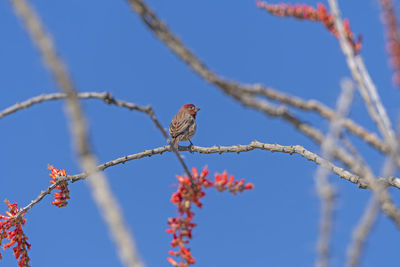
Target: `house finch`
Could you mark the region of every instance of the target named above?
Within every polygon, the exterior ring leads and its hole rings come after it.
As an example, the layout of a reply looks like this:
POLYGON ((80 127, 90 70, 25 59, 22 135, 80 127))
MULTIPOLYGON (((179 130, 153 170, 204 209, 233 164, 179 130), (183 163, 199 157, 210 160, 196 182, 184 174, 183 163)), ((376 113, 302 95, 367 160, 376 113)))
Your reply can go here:
POLYGON ((200 108, 196 107, 192 104, 187 104, 182 106, 178 113, 174 116, 170 124, 169 129, 169 133, 172 139, 172 145, 176 150, 180 141, 188 141, 192 144, 190 140, 194 135, 196 131, 196 123, 195 121, 196 115, 200 108))

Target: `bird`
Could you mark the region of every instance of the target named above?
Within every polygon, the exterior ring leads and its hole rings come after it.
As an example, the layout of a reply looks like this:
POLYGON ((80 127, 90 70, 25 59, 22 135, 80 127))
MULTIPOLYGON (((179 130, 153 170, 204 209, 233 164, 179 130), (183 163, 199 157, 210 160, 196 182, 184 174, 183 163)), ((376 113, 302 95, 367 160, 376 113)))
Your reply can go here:
POLYGON ((181 108, 177 114, 172 118, 169 128, 169 133, 172 140, 171 145, 177 150, 180 141, 189 141, 193 147, 193 145, 190 140, 194 135, 196 131, 196 120, 195 122, 197 112, 201 109, 192 104, 184 104, 181 108))

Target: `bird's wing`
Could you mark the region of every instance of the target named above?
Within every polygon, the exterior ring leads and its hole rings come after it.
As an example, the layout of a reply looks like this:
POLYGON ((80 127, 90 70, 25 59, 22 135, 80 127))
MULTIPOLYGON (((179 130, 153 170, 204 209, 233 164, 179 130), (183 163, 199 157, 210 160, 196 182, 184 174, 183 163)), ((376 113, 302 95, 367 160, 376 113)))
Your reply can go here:
POLYGON ((173 138, 175 138, 184 133, 185 133, 194 122, 194 118, 189 114, 177 114, 173 119, 171 123, 169 128, 170 136, 173 138), (183 115, 182 119, 178 117, 181 116, 183 115))

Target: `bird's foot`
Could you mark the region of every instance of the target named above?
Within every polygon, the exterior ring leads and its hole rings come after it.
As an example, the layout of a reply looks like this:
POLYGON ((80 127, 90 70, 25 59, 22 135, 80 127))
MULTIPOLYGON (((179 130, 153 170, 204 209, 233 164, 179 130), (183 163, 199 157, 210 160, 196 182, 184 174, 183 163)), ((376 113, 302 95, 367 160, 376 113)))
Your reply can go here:
POLYGON ((190 153, 193 153, 194 151, 194 147, 193 143, 189 140, 190 144, 188 147, 190 153))

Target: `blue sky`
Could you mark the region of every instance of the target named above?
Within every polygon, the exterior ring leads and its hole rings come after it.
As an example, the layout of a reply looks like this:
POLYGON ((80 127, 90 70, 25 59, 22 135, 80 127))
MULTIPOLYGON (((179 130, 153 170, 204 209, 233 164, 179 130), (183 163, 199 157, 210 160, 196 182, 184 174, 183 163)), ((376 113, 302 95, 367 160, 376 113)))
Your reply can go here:
MULTIPOLYGON (((319 154, 319 147, 282 120, 269 117, 242 106, 200 78, 175 56, 147 29, 125 1, 52 1, 36 0, 31 2, 41 16, 73 78, 79 91, 109 91, 117 98, 143 105, 151 105, 165 128, 182 104, 192 103, 201 108, 197 117, 198 129, 192 143, 201 146, 247 144, 256 139, 261 142, 285 145, 301 145, 319 154)), ((255 185, 255 189, 236 197, 210 190, 204 200, 204 207, 196 212, 194 237, 190 244, 198 267, 243 266, 310 266, 314 264, 318 234, 319 202, 314 186, 315 164, 295 155, 253 151, 239 154, 205 155, 182 152, 188 165, 201 169, 207 165, 211 174, 224 170, 255 185)), ((255 1, 152 1, 146 1, 191 50, 213 70, 224 77, 244 83, 260 83, 306 99, 316 99, 333 108, 340 91, 340 80, 350 75, 337 40, 318 23, 273 17, 255 6, 255 1)), ((1 170, 0 197, 25 206, 49 185, 47 163, 66 170, 69 175, 81 173, 67 127, 64 102, 56 101, 40 104, 4 118, 0 121, 1 170)), ((71 199, 67 207, 60 209, 50 205, 53 197, 48 196, 28 213, 25 230, 32 245, 30 253, 32 266, 121 266, 111 239, 94 203, 87 185, 82 181, 70 185, 71 199)), ((147 266, 169 266, 166 260, 171 237, 165 233, 168 218, 176 215, 175 207, 169 200, 176 187, 176 175, 184 172, 172 153, 133 161, 107 169, 105 173, 126 217, 126 221, 137 241, 139 252, 147 266)), ((42 63, 39 55, 7 1, 0 1, 0 88, 3 93, 0 102, 0 110, 39 94, 58 92, 58 88, 42 63)), ((101 163, 123 156, 165 145, 164 138, 145 115, 106 105, 99 100, 84 100, 82 104, 89 123, 92 146, 101 163)), ((383 27, 379 17, 379 4, 374 1, 341 1, 342 15, 349 18, 353 32, 363 34, 362 55, 391 117, 395 121, 398 111, 398 89, 393 88, 385 50, 383 27)), ((332 247, 331 266, 343 266, 353 227, 359 219, 370 196, 369 192, 333 175, 330 178, 338 191, 332 247)), ((363 266, 396 266, 400 234, 393 223, 381 215, 367 245, 363 266)), ((349 116, 371 131, 377 131, 367 114, 361 99, 357 93, 349 116)), ((350 137, 378 175, 384 158, 373 149, 356 138, 350 137)), ((312 114, 295 110, 302 119, 326 131, 329 123, 312 114)), ((4 251, 1 263, 5 266, 17 266, 10 251, 4 251)), ((397 190, 392 190, 395 201, 400 204, 397 190)), ((302 1, 314 6, 318 1, 302 1)), ((6 208, 1 202, 0 210, 3 214, 6 208)))

